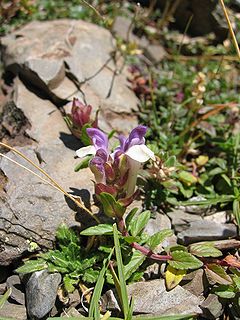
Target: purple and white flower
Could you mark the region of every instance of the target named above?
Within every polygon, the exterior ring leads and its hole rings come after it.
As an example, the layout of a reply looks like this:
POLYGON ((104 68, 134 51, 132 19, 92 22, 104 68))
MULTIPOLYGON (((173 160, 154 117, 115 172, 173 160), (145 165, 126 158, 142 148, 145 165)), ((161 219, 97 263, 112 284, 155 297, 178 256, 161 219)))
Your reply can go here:
POLYGON ((77 156, 81 158, 85 157, 87 155, 95 155, 89 163, 90 168, 94 174, 97 183, 107 184, 107 171, 106 169, 111 163, 116 169, 117 163, 121 163, 124 156, 126 157, 127 161, 126 163, 127 167, 124 171, 128 173, 128 176, 124 187, 126 192, 126 196, 130 196, 134 193, 138 172, 142 164, 150 159, 155 160, 154 154, 145 144, 145 135, 148 128, 141 125, 132 130, 128 138, 124 137, 123 135, 119 136, 120 145, 110 154, 108 150, 108 138, 101 130, 93 128, 87 129, 87 133, 92 141, 93 145, 82 148, 76 151, 77 156))

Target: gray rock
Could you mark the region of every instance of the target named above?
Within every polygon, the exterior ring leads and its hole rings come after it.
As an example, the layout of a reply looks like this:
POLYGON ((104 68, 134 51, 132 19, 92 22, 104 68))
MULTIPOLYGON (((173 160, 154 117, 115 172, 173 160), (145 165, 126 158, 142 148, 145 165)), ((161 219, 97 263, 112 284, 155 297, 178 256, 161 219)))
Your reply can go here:
POLYGON ((170 212, 167 213, 168 217, 171 219, 172 225, 176 233, 186 230, 191 222, 200 221, 203 219, 198 215, 188 213, 181 209, 175 209, 170 212))
POLYGON ((189 228, 184 231, 181 232, 177 234, 178 242, 186 245, 200 241, 212 241, 217 240, 226 239, 237 236, 237 227, 233 224, 222 224, 210 221, 207 221, 203 220, 201 221, 197 221, 191 222, 189 228))
POLYGON ((208 285, 208 283, 204 274, 204 273, 203 269, 200 269, 193 271, 188 274, 183 278, 182 283, 187 282, 184 286, 183 284, 183 288, 187 290, 196 296, 199 297, 205 292, 208 285))
POLYGON ((37 59, 28 59, 25 64, 29 69, 36 73, 45 83, 49 88, 49 89, 53 89, 59 86, 59 85, 64 78, 65 76, 65 68, 63 62, 64 61, 59 60, 37 59))
MULTIPOLYGON (((20 305, 8 302, 7 300, 2 307, 0 309, 0 319, 6 319, 4 318, 15 320, 27 320, 27 315, 26 308, 24 305, 20 305)), ((0 297, 1 299, 1 295, 0 297)))
POLYGON ((207 319, 212 319, 212 320, 216 319, 222 315, 224 310, 224 304, 219 300, 218 296, 217 296, 213 294, 209 294, 205 301, 200 306, 203 312, 203 317, 207 319))
POLYGON ((231 215, 227 212, 225 211, 219 211, 221 212, 216 212, 211 214, 204 217, 203 218, 204 220, 217 222, 218 223, 225 223, 229 221, 229 216, 231 215))
MULTIPOLYGON (((171 229, 171 222, 167 215, 156 213, 156 217, 155 218, 151 218, 148 223, 144 230, 147 234, 152 235, 162 230, 167 229, 171 229)), ((162 247, 166 247, 170 245, 175 245, 176 243, 176 236, 174 235, 171 236, 164 240, 164 241, 161 245, 162 247)))
POLYGON ((40 22, 32 22, 2 39, 2 46, 4 46, 3 59, 6 69, 21 76, 29 86, 33 85, 39 93, 43 94, 51 101, 58 106, 63 106, 71 98, 84 95, 85 100, 89 103, 93 100, 98 103, 93 106, 95 111, 101 105, 101 110, 100 115, 104 124, 103 129, 111 130, 113 128, 125 133, 137 125, 137 116, 132 113, 137 111, 138 100, 133 92, 128 87, 126 69, 125 67, 122 71, 120 75, 118 71, 121 65, 113 59, 112 53, 115 49, 115 41, 110 32, 103 28, 83 21, 63 20, 40 22), (66 72, 67 77, 63 78, 66 72), (86 87, 90 88, 85 92, 86 87))
POLYGON ((27 282, 26 287, 26 295, 27 309, 28 315, 30 319, 41 319, 49 313, 53 307, 56 299, 58 287, 61 281, 61 275, 57 273, 48 274, 48 271, 44 270, 43 271, 39 271, 32 274, 27 282))
POLYGON ((24 289, 21 283, 20 279, 18 275, 12 275, 7 279, 6 284, 7 289, 11 288, 11 294, 10 296, 13 300, 22 305, 25 305, 25 298, 24 289))
MULTIPOLYGON (((0 160, 0 168, 6 176, 8 181, 5 186, 4 198, 0 198, 0 236, 2 249, 0 252, 0 265, 8 265, 20 257, 23 253, 29 249, 29 242, 35 242, 41 247, 52 248, 56 230, 61 223, 65 223, 70 226, 79 226, 79 222, 75 220, 76 208, 72 206, 70 202, 66 202, 64 196, 58 191, 36 177, 22 169, 5 159, 0 160)), ((80 160, 74 159, 75 155, 74 147, 76 149, 80 146, 78 141, 72 137, 59 111, 48 101, 41 99, 28 90, 20 81, 16 81, 15 102, 28 118, 32 126, 28 131, 28 135, 39 143, 34 143, 30 146, 23 147, 19 149, 34 162, 39 165, 54 178, 59 182, 66 191, 72 191, 80 195, 84 195, 84 201, 89 201, 86 189, 93 192, 92 175, 89 169, 85 169, 77 173, 74 172, 74 167, 80 160)), ((10 152, 8 156, 32 169, 33 168, 20 158, 10 152)), ((84 220, 87 217, 82 213, 84 220)))
POLYGON ((167 54, 165 50, 161 45, 157 44, 151 44, 147 46, 146 47, 144 51, 145 54, 152 62, 157 63, 163 60, 166 56, 167 54))
MULTIPOLYGON (((166 290, 164 281, 163 279, 154 280, 145 282, 138 282, 127 286, 128 292, 129 297, 133 297, 134 301, 134 305, 133 312, 136 314, 148 314, 155 315, 186 314, 192 313, 201 314, 201 310, 199 307, 201 300, 197 297, 186 290, 179 286, 175 287, 173 290, 169 291, 166 290)), ((110 289, 103 297, 105 304, 106 309, 115 311, 119 310, 118 302, 114 295, 110 289)))

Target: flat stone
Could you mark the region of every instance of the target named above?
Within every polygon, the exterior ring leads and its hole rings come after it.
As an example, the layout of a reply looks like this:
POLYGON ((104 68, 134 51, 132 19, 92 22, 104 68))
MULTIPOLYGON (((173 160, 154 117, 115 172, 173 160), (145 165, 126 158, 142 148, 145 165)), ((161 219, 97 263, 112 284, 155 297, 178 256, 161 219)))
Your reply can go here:
MULTIPOLYGON (((23 305, 16 304, 6 301, 2 307, 0 309, 0 319, 4 319, 5 318, 15 320, 27 320, 27 316, 26 307, 23 305)), ((1 295, 0 298, 1 300, 1 295)))
POLYGON ((218 296, 213 294, 209 294, 205 301, 200 306, 203 312, 203 316, 204 318, 214 320, 218 318, 223 314, 224 308, 224 304, 219 300, 218 296))
POLYGON ((188 281, 186 284, 182 285, 184 289, 188 290, 190 292, 196 296, 199 297, 202 295, 203 295, 207 288, 208 284, 208 283, 204 274, 204 273, 203 269, 199 269, 191 272, 184 277, 182 281, 184 282, 188 281))
POLYGON ((237 236, 237 227, 233 224, 222 224, 211 221, 207 221, 203 220, 201 221, 197 221, 191 222, 189 228, 184 231, 181 232, 177 234, 178 242, 186 245, 197 242, 202 241, 211 241, 224 239, 233 238, 237 236))
POLYGON ((51 310, 54 306, 57 294, 57 290, 59 285, 61 281, 61 275, 58 273, 52 273, 50 274, 45 270, 39 271, 32 274, 27 282, 26 287, 26 293, 27 311, 30 319, 41 319, 47 315, 51 310))
POLYGON ((22 284, 18 275, 12 275, 7 279, 6 284, 7 289, 11 288, 11 293, 10 297, 15 301, 20 304, 25 305, 25 301, 24 288, 22 284))
MULTIPOLYGON (((181 287, 182 286, 176 286, 172 291, 167 291, 165 287, 165 283, 163 279, 154 280, 145 282, 138 282, 127 286, 128 292, 129 297, 133 296, 134 302, 133 312, 136 314, 147 314, 156 316, 158 315, 187 314, 192 313, 201 314, 201 310, 199 307, 201 300, 197 297, 181 287)), ((118 303, 112 292, 112 294, 109 290, 103 298, 104 302, 106 298, 106 310, 118 310, 118 303)))
POLYGON ((208 215, 202 218, 204 219, 204 220, 217 222, 218 223, 224 223, 228 222, 229 218, 229 213, 225 212, 227 211, 222 211, 220 212, 216 212, 212 214, 208 215))
POLYGON ((172 225, 176 233, 186 230, 191 222, 197 221, 201 221, 203 219, 198 215, 188 213, 183 210, 179 209, 175 209, 167 213, 167 216, 171 219, 172 225))
POLYGON ((155 63, 159 63, 161 61, 166 57, 167 53, 164 48, 163 46, 156 44, 151 44, 147 46, 146 47, 144 51, 145 55, 152 61, 155 63))
POLYGON ((65 76, 65 68, 63 62, 64 61, 58 60, 38 59, 34 58, 36 59, 28 59, 25 63, 26 66, 30 69, 38 74, 38 75, 45 83, 49 88, 49 89, 53 89, 59 86, 59 85, 64 78, 65 76))

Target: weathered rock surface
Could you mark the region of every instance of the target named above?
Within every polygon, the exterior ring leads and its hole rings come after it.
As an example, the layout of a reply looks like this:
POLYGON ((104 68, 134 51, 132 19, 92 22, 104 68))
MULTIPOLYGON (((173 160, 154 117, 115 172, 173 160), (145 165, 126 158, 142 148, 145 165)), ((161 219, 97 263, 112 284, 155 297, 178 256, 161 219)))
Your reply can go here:
POLYGON ((236 225, 232 224, 222 224, 211 221, 201 220, 203 221, 197 221, 191 222, 187 229, 186 230, 179 233, 178 232, 177 239, 178 237, 178 242, 186 245, 200 241, 211 241, 232 238, 237 236, 237 229, 236 225))
POLYGON ((12 275, 7 279, 6 284, 7 289, 11 288, 11 296, 10 294, 11 299, 17 302, 18 304, 25 305, 25 298, 23 285, 21 283, 20 279, 18 275, 12 275))
MULTIPOLYGON (((160 315, 181 314, 185 314, 194 313, 201 314, 201 310, 199 306, 202 300, 186 290, 179 286, 175 287, 172 291, 167 291, 163 279, 156 280, 145 282, 139 282, 129 285, 128 286, 128 293, 129 297, 133 296, 134 302, 134 307, 133 312, 136 314, 142 313, 143 314, 160 315)), ((107 310, 119 310, 119 306, 117 300, 114 295, 113 291, 109 290, 103 297, 104 304, 107 310)))
POLYGON ((137 105, 138 101, 134 94, 128 87, 125 70, 118 75, 119 62, 115 62, 113 58, 113 54, 115 50, 115 42, 110 32, 103 28, 83 21, 71 20, 55 20, 57 21, 36 22, 32 22, 2 39, 2 48, 4 48, 2 58, 6 69, 20 76, 26 82, 37 90, 39 94, 43 95, 59 106, 62 106, 74 96, 85 100, 89 103, 92 99, 92 95, 97 97, 98 104, 93 105, 95 112, 100 105, 101 111, 99 117, 100 124, 106 129, 116 129, 120 131, 128 131, 137 124, 137 117, 132 115, 132 110, 137 112, 137 105), (71 80, 72 86, 65 87, 66 79, 71 80), (83 85, 87 85, 91 88, 85 92, 82 88, 83 85))
MULTIPOLYGON (((10 319, 15 320, 27 320, 27 314, 26 309, 24 305, 20 305, 8 302, 9 301, 6 301, 0 310, 0 319, 6 319, 6 318, 10 320, 10 319)), ((1 295, 0 298, 1 300, 1 295)))
MULTIPOLYGON (((75 96, 92 104, 95 112, 100 105, 99 128, 109 131, 113 128, 126 133, 137 124, 137 118, 131 110, 137 110, 138 101, 134 94, 127 86, 126 73, 116 74, 117 65, 111 57, 114 50, 114 40, 109 31, 99 27, 83 21, 59 20, 44 22, 33 22, 7 36, 2 39, 2 57, 6 72, 15 76, 12 103, 15 109, 22 113, 28 124, 23 130, 28 137, 27 145, 18 149, 47 172, 67 191, 79 196, 83 196, 83 200, 89 203, 89 192, 93 192, 92 174, 87 168, 75 174, 74 167, 79 161, 75 156, 75 152, 81 145, 79 141, 72 136, 63 119, 63 107, 75 96)), ((20 258, 29 248, 29 242, 36 242, 40 248, 51 248, 54 240, 56 228, 63 222, 71 226, 80 226, 76 219, 76 208, 58 191, 31 174, 5 159, 0 160, 0 169, 5 180, 0 199, 0 265, 8 265, 16 259, 20 258)), ((32 169, 31 166, 11 152, 7 156, 32 169)))
POLYGON ((49 313, 53 307, 56 299, 58 287, 61 281, 61 275, 57 273, 50 274, 45 270, 39 271, 32 274, 27 282, 26 287, 26 295, 27 309, 28 315, 30 319, 41 319, 49 313))
MULTIPOLYGON (((35 242, 41 247, 50 248, 54 239, 56 229, 61 223, 65 223, 70 226, 75 225, 79 225, 75 219, 75 212, 70 209, 62 194, 58 191, 36 177, 17 166, 6 159, 2 159, 0 163, 0 168, 6 176, 8 181, 4 188, 5 192, 1 200, 0 231, 0 237, 3 249, 0 253, 0 265, 7 265, 20 256, 29 248, 29 241, 35 242)), ((31 123, 31 128, 28 132, 28 135, 37 142, 30 146, 20 148, 21 152, 37 164, 59 182, 65 190, 74 192, 79 195, 86 194, 88 190, 92 191, 91 175, 90 170, 85 169, 79 173, 75 173, 73 169, 79 160, 75 159, 75 150, 80 146, 78 140, 72 137, 60 113, 51 102, 43 100, 30 91, 23 85, 21 81, 17 80, 15 84, 15 91, 14 102, 24 113, 31 123)), ((26 162, 12 153, 8 153, 9 157, 20 162, 28 167, 30 167, 26 162)))
POLYGON ((224 310, 224 304, 222 300, 221 302, 218 296, 213 294, 209 294, 205 301, 201 304, 201 307, 203 311, 203 317, 207 319, 211 319, 213 320, 219 318, 222 314, 224 310))

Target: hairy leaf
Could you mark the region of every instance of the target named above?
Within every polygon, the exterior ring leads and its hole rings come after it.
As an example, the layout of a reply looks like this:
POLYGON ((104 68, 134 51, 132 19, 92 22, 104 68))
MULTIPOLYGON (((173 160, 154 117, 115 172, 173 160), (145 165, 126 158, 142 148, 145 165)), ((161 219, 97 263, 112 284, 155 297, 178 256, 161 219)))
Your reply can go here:
POLYGON ((48 266, 46 262, 41 259, 37 259, 39 260, 29 260, 24 263, 24 265, 16 269, 17 272, 20 273, 31 273, 42 270, 47 269, 48 266))
POLYGON ((222 255, 222 252, 216 248, 214 247, 214 243, 208 242, 201 242, 203 243, 198 243, 190 245, 189 249, 190 253, 195 255, 199 257, 218 257, 222 255))
POLYGON ((98 196, 103 206, 104 212, 107 216, 112 217, 116 217, 114 216, 121 217, 122 217, 126 209, 110 194, 106 192, 103 192, 98 195, 98 196))
POLYGON ((203 264, 201 261, 189 253, 184 251, 175 251, 171 253, 173 259, 168 261, 170 266, 171 266, 174 268, 182 270, 189 269, 195 269, 200 268, 203 264))
POLYGON ((89 283, 95 283, 97 280, 99 275, 99 271, 97 270, 93 270, 92 268, 88 268, 90 269, 85 270, 82 278, 83 281, 89 283))
POLYGON ((68 274, 63 277, 63 282, 64 286, 67 291, 67 292, 71 293, 75 290, 75 286, 78 282, 80 280, 76 279, 71 278, 68 274))
POLYGON ((130 260, 127 265, 124 266, 124 270, 125 280, 129 279, 134 272, 140 267, 146 258, 146 256, 145 256, 138 251, 134 251, 130 260))
POLYGON ((142 212, 139 216, 133 219, 132 220, 130 223, 130 228, 132 236, 136 237, 137 236, 142 232, 148 222, 150 218, 150 211, 147 210, 147 211, 142 212))
POLYGON ((112 225, 108 224, 99 224, 99 225, 87 228, 88 229, 83 230, 80 234, 85 236, 102 235, 109 235, 113 234, 113 229, 112 225))
POLYGON ((235 291, 233 286, 231 285, 219 285, 218 287, 214 288, 213 292, 218 295, 218 296, 222 298, 231 299, 235 297, 235 291))
POLYGON ((87 156, 75 166, 74 171, 77 172, 83 169, 88 167, 90 159, 93 157, 91 156, 87 156))
POLYGON ((173 235, 173 231, 169 229, 164 229, 166 230, 161 230, 161 231, 154 234, 147 240, 147 243, 151 250, 153 250, 168 237, 172 236, 173 235))

